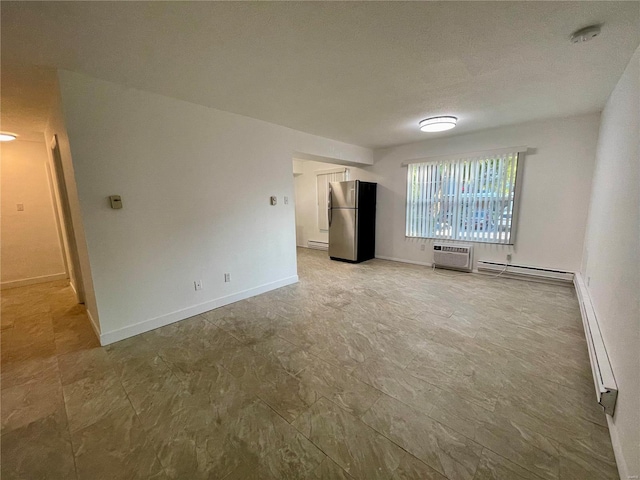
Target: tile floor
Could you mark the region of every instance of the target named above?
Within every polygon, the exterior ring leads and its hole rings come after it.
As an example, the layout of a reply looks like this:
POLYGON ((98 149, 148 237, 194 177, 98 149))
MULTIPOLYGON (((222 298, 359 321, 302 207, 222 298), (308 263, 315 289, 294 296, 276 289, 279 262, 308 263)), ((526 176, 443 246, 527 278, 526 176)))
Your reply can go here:
POLYGON ((299 250, 300 282, 103 348, 99 346, 81 306, 74 305, 70 287, 56 283, 2 291, 1 473, 3 479, 347 479, 515 480, 520 479, 604 480, 618 478, 604 415, 597 408, 576 297, 571 288, 442 271, 378 260, 356 265, 329 261, 324 252, 299 250))

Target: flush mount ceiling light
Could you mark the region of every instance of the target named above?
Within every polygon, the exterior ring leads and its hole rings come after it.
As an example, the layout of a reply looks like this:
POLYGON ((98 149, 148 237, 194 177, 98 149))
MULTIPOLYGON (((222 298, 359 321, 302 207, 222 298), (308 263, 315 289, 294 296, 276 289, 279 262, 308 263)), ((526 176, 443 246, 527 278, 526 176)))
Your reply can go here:
POLYGON ((0 142, 5 142, 12 141, 16 139, 16 135, 7 133, 0 133, 0 142))
POLYGON ((601 25, 591 25, 580 29, 576 31, 571 35, 570 40, 574 44, 587 42, 593 39, 599 35, 601 31, 601 25))
POLYGON ((457 118, 452 116, 441 116, 437 117, 433 117, 425 119, 419 122, 420 130, 426 132, 439 132, 449 130, 455 127, 457 123, 457 118))

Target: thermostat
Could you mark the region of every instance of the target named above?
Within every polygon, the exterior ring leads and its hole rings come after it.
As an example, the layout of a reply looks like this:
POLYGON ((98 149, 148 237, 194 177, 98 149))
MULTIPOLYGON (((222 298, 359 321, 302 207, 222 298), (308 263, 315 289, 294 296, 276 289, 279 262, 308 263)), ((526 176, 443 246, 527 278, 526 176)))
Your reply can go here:
POLYGON ((113 195, 109 197, 111 209, 122 209, 123 206, 122 203, 121 197, 118 195, 113 195))

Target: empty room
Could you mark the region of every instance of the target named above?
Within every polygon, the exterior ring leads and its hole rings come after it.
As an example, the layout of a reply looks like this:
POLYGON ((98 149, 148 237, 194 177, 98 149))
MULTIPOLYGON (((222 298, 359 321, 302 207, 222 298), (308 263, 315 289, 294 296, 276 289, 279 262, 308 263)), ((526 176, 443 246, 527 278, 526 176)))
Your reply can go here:
POLYGON ((211 2, 205 1, 21 2, 1 1, 0 134, 1 246, 0 474, 3 480, 166 480, 630 480, 640 475, 640 1, 211 2))

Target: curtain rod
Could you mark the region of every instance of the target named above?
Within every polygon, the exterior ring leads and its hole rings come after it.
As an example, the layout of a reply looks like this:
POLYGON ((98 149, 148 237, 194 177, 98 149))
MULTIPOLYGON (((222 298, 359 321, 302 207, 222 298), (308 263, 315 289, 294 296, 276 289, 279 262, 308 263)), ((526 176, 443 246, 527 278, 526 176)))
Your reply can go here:
POLYGON ((443 155, 419 158, 410 160, 401 164, 401 167, 405 167, 411 164, 435 162, 437 161, 454 160, 467 159, 486 156, 501 155, 511 153, 524 153, 528 150, 528 146, 516 146, 514 147, 509 147, 505 148, 472 152, 467 152, 455 154, 443 155))

